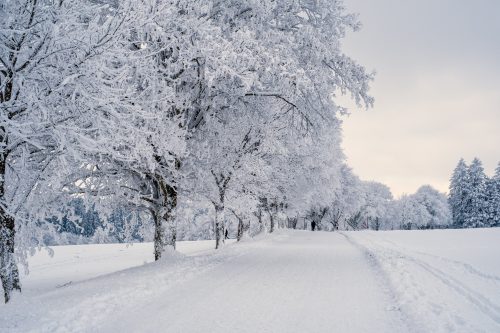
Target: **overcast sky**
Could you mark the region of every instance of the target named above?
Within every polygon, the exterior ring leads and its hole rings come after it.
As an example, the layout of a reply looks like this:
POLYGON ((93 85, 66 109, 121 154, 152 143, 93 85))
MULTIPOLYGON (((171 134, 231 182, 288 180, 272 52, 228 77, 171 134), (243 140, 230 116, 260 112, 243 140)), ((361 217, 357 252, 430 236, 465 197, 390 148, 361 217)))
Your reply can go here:
POLYGON ((379 181, 388 185, 396 196, 405 193, 413 193, 420 185, 429 184, 442 191, 447 191, 449 178, 460 157, 464 157, 468 162, 477 155, 483 162, 487 173, 491 175, 500 159, 500 0, 344 0, 349 11, 359 13, 363 26, 361 31, 348 36, 344 43, 346 53, 370 70, 375 70, 377 74, 371 91, 376 100, 374 108, 367 111, 353 110, 352 115, 344 121, 344 147, 350 164, 362 179, 379 181))

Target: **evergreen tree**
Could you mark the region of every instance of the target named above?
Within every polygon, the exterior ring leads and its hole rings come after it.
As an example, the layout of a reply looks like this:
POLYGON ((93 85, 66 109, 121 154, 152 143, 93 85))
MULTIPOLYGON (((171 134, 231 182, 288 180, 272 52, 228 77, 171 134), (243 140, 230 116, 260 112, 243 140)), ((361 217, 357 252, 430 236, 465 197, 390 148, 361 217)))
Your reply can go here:
POLYGON ((487 188, 487 176, 485 175, 482 163, 479 159, 475 158, 468 169, 468 187, 466 195, 464 227, 471 228, 484 227, 488 227, 487 188))
POLYGON ((500 226, 500 162, 496 169, 495 175, 488 181, 488 210, 489 218, 488 222, 489 226, 495 227, 496 226, 500 226))
POLYGON ((47 219, 47 222, 57 226, 57 230, 61 233, 70 233, 76 235, 80 235, 85 237, 89 237, 93 236, 97 228, 102 227, 103 223, 94 205, 87 207, 81 198, 75 198, 68 205, 68 207, 63 207, 63 214, 61 218, 54 216, 47 219))
POLYGON ((450 183, 449 202, 452 212, 452 222, 454 227, 464 227, 465 211, 466 200, 467 196, 468 174, 468 167, 462 157, 459 162, 454 171, 450 183))

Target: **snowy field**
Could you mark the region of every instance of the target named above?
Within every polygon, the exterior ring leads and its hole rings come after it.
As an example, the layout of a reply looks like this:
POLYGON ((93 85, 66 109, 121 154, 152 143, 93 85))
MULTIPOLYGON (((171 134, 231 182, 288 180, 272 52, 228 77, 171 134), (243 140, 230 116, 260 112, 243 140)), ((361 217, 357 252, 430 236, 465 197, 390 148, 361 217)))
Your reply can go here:
POLYGON ((500 228, 488 229, 419 231, 369 232, 351 233, 347 235, 370 257, 374 267, 379 270, 386 281, 385 289, 393 296, 393 303, 389 309, 402 313, 415 331, 422 332, 500 332, 500 228))
MULTIPOLYGON (((29 259, 29 272, 21 271, 25 274, 22 277, 23 294, 28 295, 35 295, 102 275, 153 262, 153 243, 137 243, 132 245, 118 244, 105 244, 62 246, 50 247, 54 252, 53 257, 44 249, 29 259)), ((214 249, 214 241, 183 241, 177 243, 178 250, 185 255, 197 255, 214 249)), ((235 242, 229 239, 228 243, 235 242)))
POLYGON ((162 262, 152 263, 152 244, 116 245, 87 245, 54 247, 55 255, 51 259, 44 250, 30 259, 30 274, 23 277, 23 296, 16 295, 9 305, 0 305, 0 332, 403 332, 500 332, 500 229, 330 233, 299 231, 281 231, 274 235, 227 246, 219 251, 212 250, 213 241, 179 242, 180 253, 169 253, 162 262))

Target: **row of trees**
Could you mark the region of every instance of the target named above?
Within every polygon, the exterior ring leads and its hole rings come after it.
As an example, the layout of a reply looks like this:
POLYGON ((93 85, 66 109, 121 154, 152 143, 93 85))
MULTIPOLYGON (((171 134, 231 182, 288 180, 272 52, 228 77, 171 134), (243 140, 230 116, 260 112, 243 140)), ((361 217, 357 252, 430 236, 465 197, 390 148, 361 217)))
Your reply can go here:
MULTIPOLYGON (((422 229, 445 228, 451 226, 451 214, 446 195, 427 185, 420 188, 415 194, 406 195, 394 200, 388 187, 380 183, 361 181, 345 164, 340 167, 340 174, 336 176, 341 184, 336 188, 328 189, 321 196, 325 198, 322 205, 318 205, 318 199, 311 201, 301 211, 289 206, 291 201, 284 198, 280 201, 273 198, 262 198, 252 206, 247 206, 249 202, 239 201, 244 206, 236 209, 232 203, 228 208, 223 222, 231 237, 241 238, 244 232, 252 235, 264 231, 271 231, 278 227, 286 227, 296 229, 310 228, 310 224, 314 221, 319 230, 329 231, 344 230, 360 230, 364 229, 381 230, 422 229), (243 207, 252 207, 250 211, 243 207)), ((151 222, 146 214, 145 219, 139 221, 135 211, 127 211, 119 208, 105 219, 93 207, 85 208, 81 199, 75 199, 72 204, 75 208, 74 212, 70 212, 61 219, 51 218, 51 222, 56 225, 55 232, 51 227, 46 232, 49 243, 68 244, 95 242, 151 241, 151 222)), ((214 238, 215 222, 213 217, 216 213, 214 204, 202 197, 194 203, 177 206, 176 229, 178 239, 210 239, 214 238)))
POLYGON ((485 174, 484 169, 480 160, 475 158, 469 166, 462 158, 458 164, 453 173, 450 184, 449 203, 451 207, 453 218, 453 226, 460 228, 466 228, 489 227, 500 226, 500 163, 497 168, 494 176, 490 178, 485 174))
POLYGON ((409 195, 405 195, 391 203, 386 214, 382 219, 382 225, 384 229, 401 229, 405 230, 418 229, 423 229, 446 228, 450 226, 451 222, 451 212, 448 204, 446 195, 436 190, 427 184, 417 189, 416 193, 409 195))
POLYGON ((256 220, 256 229, 273 231, 288 216, 307 209, 313 204, 323 206, 333 201, 340 190, 349 191, 340 182, 344 159, 340 146, 340 122, 337 115, 347 111, 333 102, 336 94, 350 94, 357 103, 369 107, 374 101, 367 93, 372 75, 342 52, 341 41, 347 30, 358 30, 359 23, 355 16, 345 12, 342 1, 318 0, 305 2, 254 0, 247 1, 193 0, 180 1, 134 0, 7 0, 0 3, 0 275, 6 302, 14 290, 21 290, 17 263, 25 261, 26 251, 33 246, 42 246, 48 229, 75 209, 75 198, 97 211, 105 222, 118 211, 131 212, 133 218, 123 218, 126 230, 137 230, 136 226, 151 220, 156 259, 160 258, 167 247, 175 247, 179 231, 201 211, 210 210, 215 216, 210 226, 218 248, 223 244, 228 215, 237 218, 239 235, 250 229, 250 217, 256 220))
POLYGON ((471 228, 500 226, 500 163, 491 179, 485 174, 481 161, 477 158, 468 166, 462 158, 453 172, 448 196, 427 185, 420 188, 415 194, 404 195, 398 199, 394 200, 388 188, 381 183, 360 181, 346 165, 341 168, 340 178, 341 186, 335 193, 336 197, 332 202, 325 206, 316 206, 309 211, 305 218, 310 221, 314 221, 320 230, 355 229, 373 229, 377 230, 447 228, 471 228))
MULTIPOLYGON (((302 210, 290 209, 288 200, 284 197, 281 202, 274 199, 262 198, 257 202, 252 211, 245 211, 243 207, 235 210, 231 204, 228 209, 229 215, 225 215, 225 224, 230 236, 240 238, 242 228, 251 235, 267 230, 271 230, 277 225, 295 229, 310 228, 310 224, 314 221, 318 229, 327 231, 372 229, 377 230, 397 230, 447 228, 452 225, 451 211, 446 194, 440 192, 427 185, 421 187, 413 194, 394 199, 388 187, 381 183, 362 181, 355 175, 347 165, 343 164, 337 177, 340 185, 321 194, 322 201, 315 199, 304 205, 302 210)), ((65 216, 59 220, 52 218, 52 222, 57 225, 57 233, 47 233, 51 242, 61 244, 85 242, 118 242, 151 240, 148 233, 151 228, 149 221, 130 222, 138 217, 132 211, 118 210, 109 216, 105 222, 94 209, 84 209, 80 199, 74 201, 76 216, 65 216)), ((177 207, 177 233, 179 239, 211 239, 214 234, 214 220, 215 210, 212 203, 201 197, 195 204, 177 207)), ((241 202, 246 206, 249 202, 241 202)))
POLYGON ((336 198, 327 205, 315 207, 309 210, 306 216, 306 220, 315 222, 319 230, 350 230, 371 229, 375 230, 422 229, 441 228, 449 226, 451 222, 451 214, 446 195, 427 185, 423 186, 414 194, 402 196, 398 199, 394 199, 388 187, 382 183, 362 181, 352 173, 351 169, 344 165, 340 176, 341 185, 339 190, 333 192, 336 198))

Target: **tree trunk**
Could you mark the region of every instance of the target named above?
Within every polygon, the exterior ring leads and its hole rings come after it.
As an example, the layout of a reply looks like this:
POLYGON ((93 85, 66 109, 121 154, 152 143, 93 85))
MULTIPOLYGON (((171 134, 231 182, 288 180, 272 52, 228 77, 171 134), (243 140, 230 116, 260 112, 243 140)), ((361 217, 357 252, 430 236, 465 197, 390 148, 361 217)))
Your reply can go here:
POLYGON ((255 213, 256 217, 258 218, 259 228, 259 232, 261 232, 261 233, 265 231, 265 226, 263 222, 262 215, 262 210, 263 209, 259 208, 257 213, 255 213))
POLYGON ((273 233, 275 228, 275 218, 273 213, 271 212, 269 212, 270 226, 270 233, 273 233))
POLYGON ((154 240, 154 251, 155 261, 159 260, 161 257, 165 247, 165 231, 162 218, 160 214, 160 210, 159 207, 155 207, 152 211, 152 215, 155 227, 154 240))
POLYGON ((244 222, 240 215, 237 214, 235 210, 231 209, 230 210, 237 219, 238 221, 237 232, 237 236, 236 238, 238 242, 242 239, 243 235, 246 230, 244 222))
MULTIPOLYGON (((332 217, 330 222, 332 225, 332 231, 338 231, 341 219, 343 214, 342 213, 339 209, 337 209, 333 211, 332 217)), ((344 221, 344 225, 345 227, 345 223, 344 221)))
POLYGON ((224 231, 225 233, 224 212, 224 206, 223 204, 221 205, 215 205, 215 229, 216 249, 219 249, 221 245, 225 242, 225 238, 224 231))
POLYGON ((21 291, 21 287, 19 277, 19 272, 16 263, 14 253, 15 228, 14 219, 6 214, 2 207, 0 210, 0 278, 4 292, 5 304, 10 300, 12 291, 16 290, 21 291))
POLYGON ((238 219, 237 237, 237 240, 238 242, 241 241, 242 237, 243 237, 244 229, 243 219, 239 218, 238 219))
POLYGON ((162 183, 162 187, 164 194, 164 206, 165 212, 163 216, 163 219, 166 226, 165 245, 172 247, 175 251, 176 245, 177 232, 175 220, 175 212, 177 205, 177 191, 174 187, 167 184, 162 183))
POLYGON ((153 196, 154 200, 152 213, 155 226, 154 247, 155 260, 159 260, 167 247, 172 247, 175 251, 176 245, 176 237, 177 237, 175 221, 175 209, 177 205, 177 192, 175 188, 167 184, 161 179, 156 179, 154 182, 153 196))
MULTIPOLYGON (((16 290, 21 291, 21 287, 19 277, 19 273, 14 254, 15 244, 15 221, 13 217, 8 214, 3 205, 0 205, 0 278, 4 292, 5 304, 10 300, 12 291, 16 290)), ((3 155, 0 161, 0 199, 4 205, 5 203, 5 171, 6 159, 3 155)))
POLYGON ((269 200, 266 206, 267 211, 269 215, 270 225, 270 233, 273 233, 276 227, 276 218, 278 211, 278 204, 276 199, 271 200, 273 201, 269 200))

